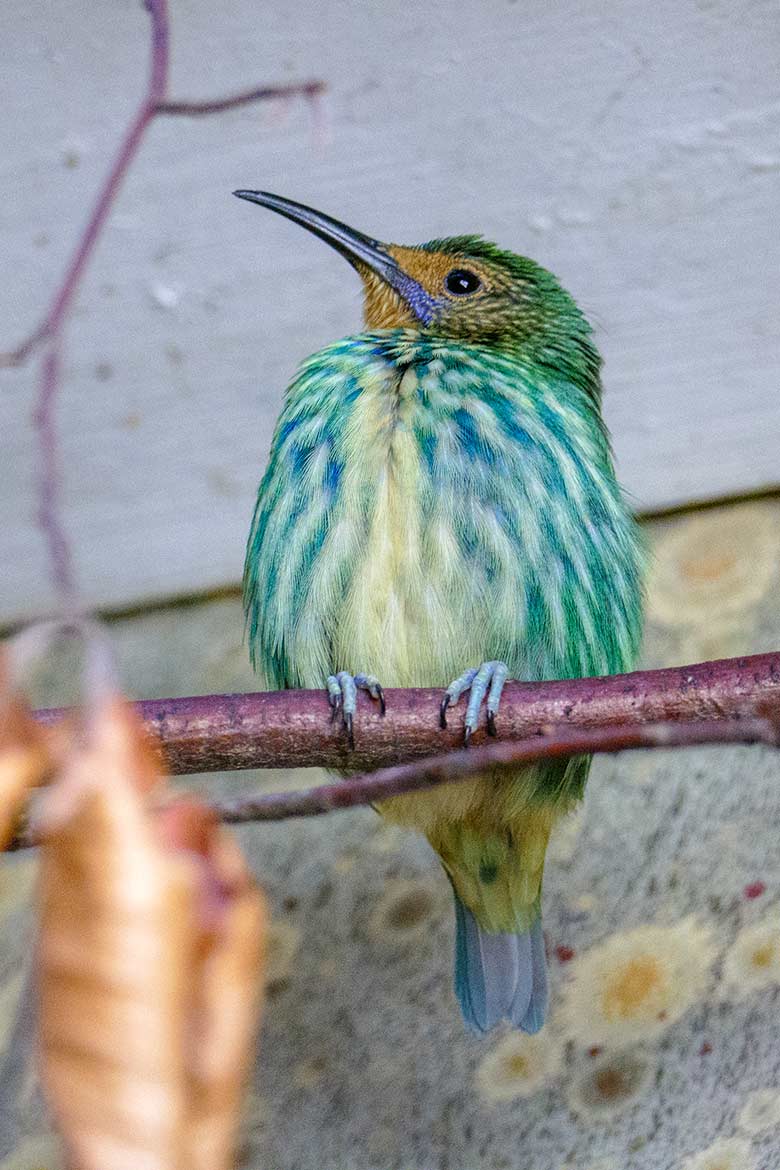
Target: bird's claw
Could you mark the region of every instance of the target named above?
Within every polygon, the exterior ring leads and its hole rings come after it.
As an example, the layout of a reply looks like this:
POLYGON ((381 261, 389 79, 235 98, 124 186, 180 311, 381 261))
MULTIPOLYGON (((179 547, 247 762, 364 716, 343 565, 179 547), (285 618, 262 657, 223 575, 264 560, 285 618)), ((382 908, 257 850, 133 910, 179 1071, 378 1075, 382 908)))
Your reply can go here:
POLYGON ((331 715, 330 722, 334 723, 337 717, 342 704, 342 693, 340 684, 335 676, 329 676, 327 680, 327 692, 328 702, 331 709, 331 715))
POLYGON ((361 673, 354 676, 345 671, 341 671, 334 675, 328 676, 326 684, 328 702, 331 709, 331 722, 335 721, 341 711, 342 724, 346 732, 350 749, 354 749, 354 718, 356 711, 358 690, 365 690, 371 697, 379 702, 380 714, 384 716, 386 709, 384 693, 380 683, 374 676, 361 673))
POLYGON ((479 711, 482 701, 487 693, 487 731, 490 736, 497 736, 495 719, 498 709, 503 688, 509 673, 507 665, 499 661, 484 662, 479 668, 470 668, 450 684, 445 693, 440 706, 440 727, 447 728, 446 713, 449 707, 457 703, 462 694, 470 690, 468 706, 466 711, 464 733, 464 746, 468 747, 471 737, 477 726, 479 711))
POLYGON ((354 681, 357 688, 365 690, 373 699, 378 700, 380 708, 380 715, 384 716, 386 712, 386 704, 383 689, 377 678, 371 675, 361 673, 354 676, 354 681))

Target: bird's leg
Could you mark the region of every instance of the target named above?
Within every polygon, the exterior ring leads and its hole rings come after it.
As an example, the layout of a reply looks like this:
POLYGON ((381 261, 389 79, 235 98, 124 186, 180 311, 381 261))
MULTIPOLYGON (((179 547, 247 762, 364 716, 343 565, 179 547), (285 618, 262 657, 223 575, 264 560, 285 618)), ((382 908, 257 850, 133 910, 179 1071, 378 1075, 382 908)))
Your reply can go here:
POLYGON ((372 675, 361 673, 353 676, 344 670, 328 677, 326 684, 329 704, 331 708, 331 721, 335 720, 341 710, 342 721, 347 733, 350 748, 354 748, 354 736, 353 723, 356 710, 357 690, 365 690, 371 697, 379 702, 381 715, 385 714, 386 707, 383 689, 377 678, 372 675))
POLYGON ((470 690, 465 720, 464 742, 466 747, 477 725, 480 706, 487 692, 487 730, 489 735, 496 736, 495 717, 497 713, 503 688, 508 676, 508 668, 505 663, 498 661, 487 661, 478 668, 471 668, 466 671, 447 688, 440 707, 440 727, 447 728, 446 712, 449 707, 457 703, 462 694, 470 690))

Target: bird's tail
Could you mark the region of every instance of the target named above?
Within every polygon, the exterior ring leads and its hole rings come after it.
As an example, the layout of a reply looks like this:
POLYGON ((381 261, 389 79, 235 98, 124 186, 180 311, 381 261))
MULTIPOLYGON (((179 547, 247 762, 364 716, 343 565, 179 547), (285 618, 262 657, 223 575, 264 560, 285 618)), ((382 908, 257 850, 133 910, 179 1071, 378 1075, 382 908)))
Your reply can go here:
POLYGON ((478 807, 471 817, 441 819, 428 836, 442 861, 454 891, 456 915, 455 988, 466 1023, 478 1033, 488 1032, 504 1019, 526 1032, 535 1033, 543 1026, 547 1007, 547 969, 541 922, 541 890, 547 841, 558 811, 554 804, 527 804, 510 819, 506 810, 478 807))
POLYGON ((515 933, 486 931, 477 921, 471 911, 455 892, 456 921, 455 989, 465 1021, 475 1032, 485 1034, 506 1018, 514 1027, 529 1033, 538 1032, 545 1020, 548 998, 546 960, 540 913, 536 915, 529 929, 515 933))

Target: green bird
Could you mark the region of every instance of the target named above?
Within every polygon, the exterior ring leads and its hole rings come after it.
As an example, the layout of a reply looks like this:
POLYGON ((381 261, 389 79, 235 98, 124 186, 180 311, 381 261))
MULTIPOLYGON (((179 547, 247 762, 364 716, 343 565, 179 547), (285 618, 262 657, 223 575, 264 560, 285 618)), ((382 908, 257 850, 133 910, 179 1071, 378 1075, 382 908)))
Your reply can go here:
MULTIPOLYGON (((351 738, 358 688, 384 703, 382 686, 445 688, 441 715, 467 691, 466 742, 476 726, 484 698, 492 734, 505 678, 539 680, 615 673, 632 668, 640 641, 643 555, 638 531, 615 477, 609 438, 601 413, 600 359, 587 320, 553 275, 531 260, 468 234, 411 247, 383 244, 313 209, 269 193, 241 190, 234 194, 284 215, 330 244, 355 267, 363 283, 365 328, 309 356, 287 391, 256 503, 246 554, 244 596, 252 659, 267 687, 325 687, 351 738)), ((378 810, 389 820, 422 831, 437 852, 454 889, 456 913, 455 989, 467 1024, 482 1034, 505 1018, 528 1033, 543 1026, 547 1004, 547 974, 540 914, 542 872, 550 828, 583 796, 589 757, 533 765, 383 802, 378 810)))

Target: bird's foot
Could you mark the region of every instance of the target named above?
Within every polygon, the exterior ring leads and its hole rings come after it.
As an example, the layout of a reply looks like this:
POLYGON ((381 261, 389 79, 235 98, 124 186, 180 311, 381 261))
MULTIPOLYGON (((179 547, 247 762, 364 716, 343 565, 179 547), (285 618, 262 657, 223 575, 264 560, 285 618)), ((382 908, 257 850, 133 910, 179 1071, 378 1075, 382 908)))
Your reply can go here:
POLYGON ((343 725, 346 731, 350 748, 354 748, 354 717, 356 710, 357 690, 365 690, 371 697, 379 702, 381 715, 385 714, 386 708, 383 689, 376 677, 362 673, 353 676, 344 670, 334 675, 328 676, 326 684, 329 704, 331 708, 331 722, 335 721, 340 711, 343 725))
POLYGON ((470 691, 465 720, 464 743, 467 747, 471 737, 477 726, 480 706, 487 692, 487 730, 489 735, 496 736, 495 718, 498 711, 502 691, 509 674, 506 664, 499 661, 487 661, 477 668, 470 668, 448 686, 440 706, 440 727, 447 728, 446 713, 449 707, 457 703, 463 693, 470 691))

